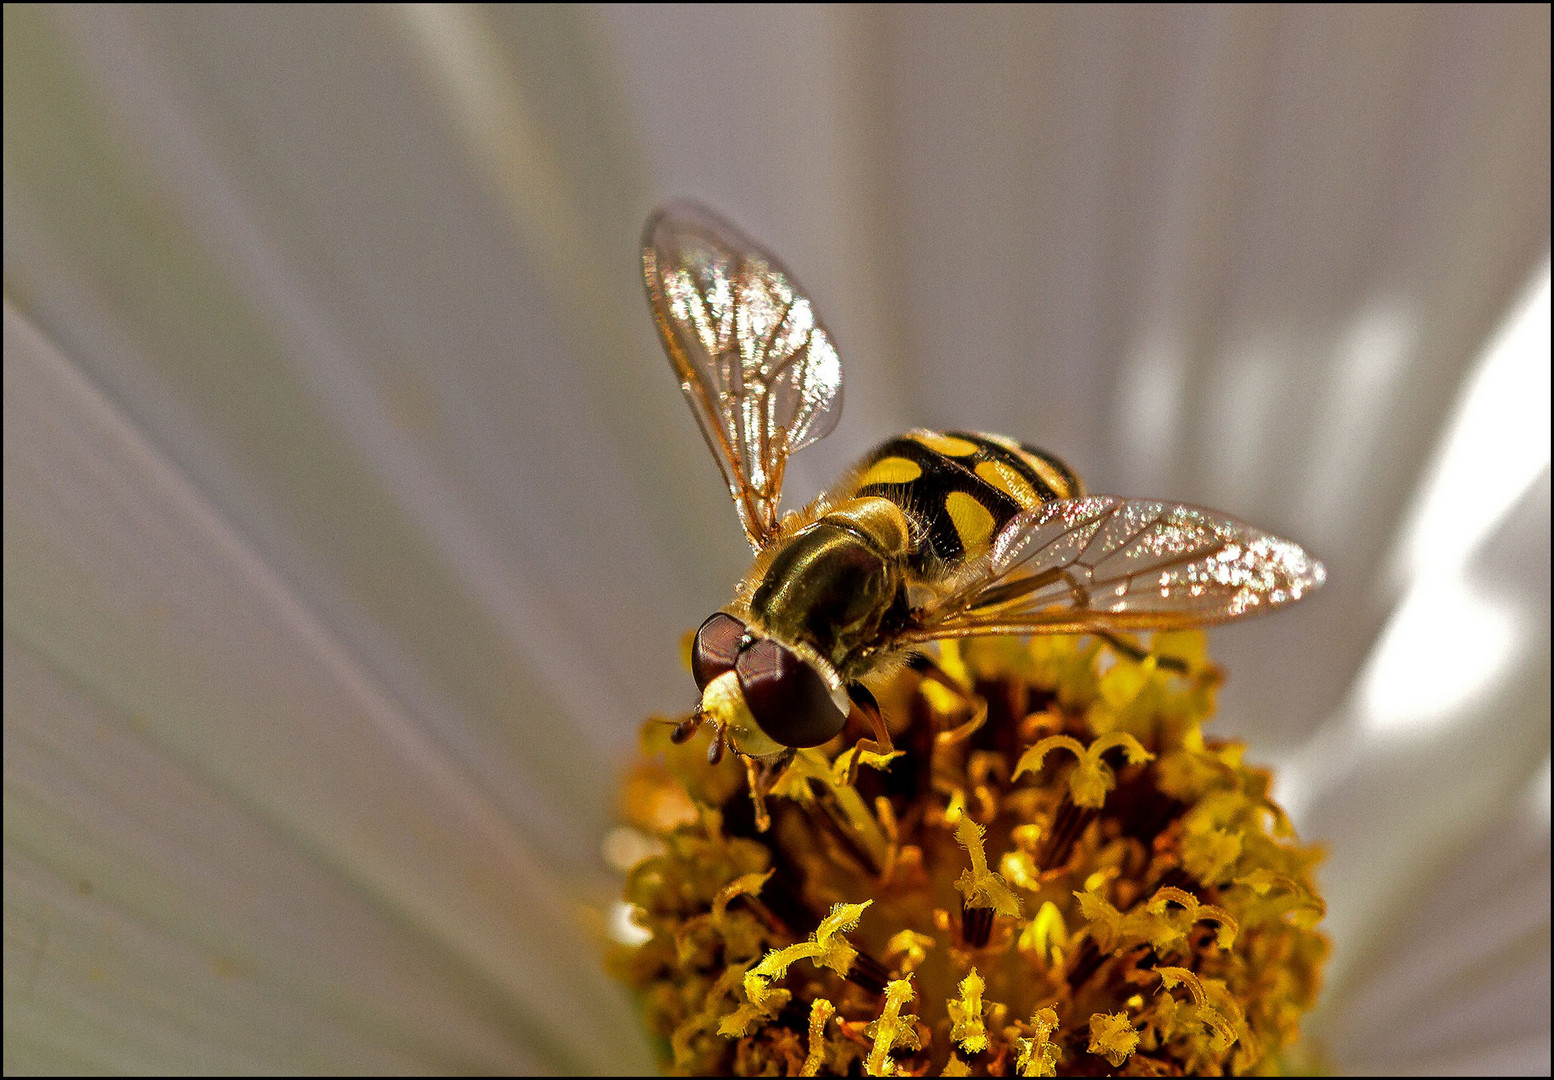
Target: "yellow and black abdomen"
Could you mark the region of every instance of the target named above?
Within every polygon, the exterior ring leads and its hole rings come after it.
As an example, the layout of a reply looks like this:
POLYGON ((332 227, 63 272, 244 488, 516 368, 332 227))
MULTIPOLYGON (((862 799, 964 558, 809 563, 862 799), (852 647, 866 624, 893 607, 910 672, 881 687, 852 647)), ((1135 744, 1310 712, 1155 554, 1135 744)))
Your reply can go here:
POLYGON ((1083 493, 1082 483, 1063 462, 1041 450, 998 435, 951 431, 914 430, 881 444, 862 461, 854 495, 883 497, 903 509, 912 527, 913 554, 909 560, 915 572, 935 577, 986 551, 993 537, 1017 514, 1047 502, 1077 497, 1083 493))

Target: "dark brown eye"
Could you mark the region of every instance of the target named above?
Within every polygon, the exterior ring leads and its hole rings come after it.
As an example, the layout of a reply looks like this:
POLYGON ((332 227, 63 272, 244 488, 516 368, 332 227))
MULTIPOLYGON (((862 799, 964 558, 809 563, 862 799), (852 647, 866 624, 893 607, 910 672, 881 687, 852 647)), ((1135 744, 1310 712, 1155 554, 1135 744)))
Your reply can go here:
POLYGON ((697 631, 692 650, 692 672, 699 689, 704 690, 711 681, 734 668, 740 642, 746 632, 745 623, 725 613, 719 612, 709 617, 697 631))
POLYGON ((738 656, 735 669, 747 707, 765 734, 784 746, 802 748, 820 745, 840 733, 846 722, 846 714, 838 709, 825 682, 815 670, 781 645, 768 638, 753 643, 738 656))

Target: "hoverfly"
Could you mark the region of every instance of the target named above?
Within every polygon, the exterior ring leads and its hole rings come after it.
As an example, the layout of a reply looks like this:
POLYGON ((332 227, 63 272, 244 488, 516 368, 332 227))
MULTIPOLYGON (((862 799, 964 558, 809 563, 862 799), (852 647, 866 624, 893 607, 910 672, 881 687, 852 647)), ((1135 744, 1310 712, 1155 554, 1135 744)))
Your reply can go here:
POLYGON ((933 662, 917 648, 937 639, 983 635, 1094 634, 1116 643, 1121 632, 1198 627, 1268 611, 1299 599, 1325 581, 1325 569, 1298 546, 1212 511, 1157 501, 1087 494, 1075 472, 1047 452, 1001 435, 915 429, 884 442, 810 506, 781 516, 778 509, 788 455, 830 433, 840 413, 843 374, 833 342, 795 278, 778 260, 713 212, 693 204, 673 204, 652 214, 644 230, 642 258, 647 295, 666 351, 727 486, 756 558, 730 603, 704 621, 693 639, 692 667, 701 702, 673 736, 683 742, 704 722, 715 728, 709 755, 715 761, 726 745, 744 759, 757 803, 800 748, 819 746, 840 734, 854 714, 873 727, 874 739, 859 742, 867 749, 890 750, 890 735, 863 680, 907 661, 925 671, 933 662))

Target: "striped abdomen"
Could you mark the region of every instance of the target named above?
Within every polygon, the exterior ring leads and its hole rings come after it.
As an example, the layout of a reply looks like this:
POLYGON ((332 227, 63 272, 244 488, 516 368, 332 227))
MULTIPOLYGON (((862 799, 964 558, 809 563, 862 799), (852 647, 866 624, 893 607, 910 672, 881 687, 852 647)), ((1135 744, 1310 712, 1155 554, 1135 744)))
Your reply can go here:
POLYGON ((1062 461, 1042 451, 1003 436, 956 431, 945 432, 915 430, 882 443, 863 460, 855 496, 882 496, 903 509, 912 527, 914 552, 910 561, 915 572, 934 576, 986 551, 996 533, 1018 513, 1051 501, 1077 497, 1083 493, 1082 483, 1062 461))

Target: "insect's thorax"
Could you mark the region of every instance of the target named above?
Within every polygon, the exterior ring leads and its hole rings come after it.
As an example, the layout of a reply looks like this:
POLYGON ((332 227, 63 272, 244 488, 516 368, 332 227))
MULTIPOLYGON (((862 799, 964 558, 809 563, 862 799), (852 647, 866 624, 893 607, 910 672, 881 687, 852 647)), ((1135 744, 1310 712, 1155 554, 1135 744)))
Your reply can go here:
POLYGON ((818 517, 779 545, 747 594, 750 622, 781 641, 806 644, 833 664, 844 678, 856 678, 868 670, 874 656, 908 620, 911 587, 937 583, 987 550, 997 532, 1022 510, 1083 493, 1077 477, 1056 458, 1002 437, 959 432, 914 431, 887 441, 871 451, 843 484, 826 496, 818 517))
POLYGON ((876 497, 853 497, 834 502, 828 511, 780 545, 748 598, 750 622, 784 643, 808 645, 833 665, 844 678, 854 678, 865 665, 864 654, 904 623, 906 615, 906 568, 911 553, 909 523, 895 503, 876 497))

